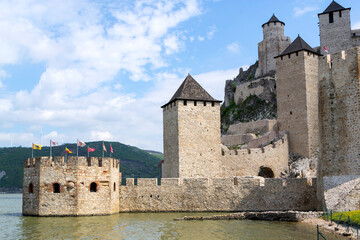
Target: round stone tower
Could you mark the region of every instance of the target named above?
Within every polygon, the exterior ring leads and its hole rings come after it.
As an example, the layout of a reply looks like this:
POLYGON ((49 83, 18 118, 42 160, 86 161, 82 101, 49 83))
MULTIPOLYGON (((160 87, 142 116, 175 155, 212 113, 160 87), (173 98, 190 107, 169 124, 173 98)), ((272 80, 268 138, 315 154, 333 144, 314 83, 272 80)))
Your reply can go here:
POLYGON ((263 31, 263 41, 258 44, 258 52, 259 66, 256 72, 256 77, 264 76, 265 75, 270 74, 276 70, 276 61, 274 58, 284 51, 291 43, 290 38, 284 35, 284 29, 285 23, 281 21, 274 15, 267 22, 262 25, 263 31))

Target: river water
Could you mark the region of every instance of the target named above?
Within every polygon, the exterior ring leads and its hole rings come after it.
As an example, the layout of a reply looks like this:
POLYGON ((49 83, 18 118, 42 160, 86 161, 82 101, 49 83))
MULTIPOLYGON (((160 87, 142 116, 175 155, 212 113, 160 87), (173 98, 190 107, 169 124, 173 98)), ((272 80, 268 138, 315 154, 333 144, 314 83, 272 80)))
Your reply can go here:
MULTIPOLYGON (((292 223, 238 220, 220 221, 173 221, 173 219, 191 215, 213 215, 210 213, 196 213, 133 213, 119 214, 108 216, 84 217, 62 217, 58 218, 48 217, 23 217, 21 213, 22 201, 21 194, 0 194, 0 239, 84 239, 88 240, 93 239, 192 239, 200 240, 219 239, 230 239, 253 240, 261 239, 272 240, 307 240, 316 239, 316 230, 314 226, 302 223, 292 223)), ((324 233, 328 240, 340 239, 328 233, 324 233)))

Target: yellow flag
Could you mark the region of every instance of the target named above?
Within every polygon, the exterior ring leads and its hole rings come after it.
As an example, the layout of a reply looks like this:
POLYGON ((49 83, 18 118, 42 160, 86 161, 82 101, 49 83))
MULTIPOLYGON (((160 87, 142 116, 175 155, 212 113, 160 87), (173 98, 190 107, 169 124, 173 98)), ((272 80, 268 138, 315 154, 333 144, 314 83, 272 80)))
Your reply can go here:
POLYGON ((65 150, 66 153, 71 153, 73 152, 66 147, 65 150))
POLYGON ((43 145, 33 144, 32 143, 32 148, 37 150, 41 150, 42 146, 43 145))

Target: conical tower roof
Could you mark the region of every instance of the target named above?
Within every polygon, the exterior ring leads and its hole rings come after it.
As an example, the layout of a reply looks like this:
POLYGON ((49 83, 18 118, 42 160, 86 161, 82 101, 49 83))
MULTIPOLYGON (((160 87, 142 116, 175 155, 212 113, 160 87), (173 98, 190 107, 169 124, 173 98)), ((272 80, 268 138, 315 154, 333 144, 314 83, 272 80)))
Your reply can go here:
POLYGON ((273 22, 277 22, 281 23, 285 25, 285 23, 279 20, 275 15, 274 13, 271 18, 270 17, 269 21, 263 24, 262 27, 267 24, 273 22))
POLYGON ((318 55, 322 55, 317 52, 302 39, 299 34, 299 36, 278 56, 276 57, 279 57, 290 54, 295 52, 304 51, 310 52, 318 55))
POLYGON ((171 103, 177 100, 186 100, 201 101, 218 102, 222 102, 220 101, 215 99, 196 81, 189 73, 188 75, 175 93, 169 102, 163 106, 162 107, 162 108, 171 103))
POLYGON ((318 15, 334 12, 338 11, 347 10, 351 8, 345 8, 339 4, 335 1, 333 0, 330 5, 326 8, 324 12, 323 12, 318 15))

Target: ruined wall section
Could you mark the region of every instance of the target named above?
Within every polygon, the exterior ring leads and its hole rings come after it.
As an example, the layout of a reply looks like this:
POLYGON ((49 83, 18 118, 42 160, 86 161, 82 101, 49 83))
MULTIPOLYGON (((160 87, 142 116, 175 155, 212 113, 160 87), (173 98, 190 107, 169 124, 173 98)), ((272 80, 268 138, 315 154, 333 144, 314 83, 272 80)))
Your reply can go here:
POLYGON ((319 112, 320 118, 321 143, 320 152, 319 177, 319 198, 322 199, 324 208, 339 211, 359 209, 360 186, 360 143, 359 139, 360 133, 360 76, 359 72, 360 60, 360 48, 359 47, 322 57, 319 62, 320 96, 320 108, 319 112))
POLYGON ((271 144, 262 148, 255 148, 234 150, 230 150, 225 147, 222 148, 221 167, 224 175, 228 177, 233 176, 258 176, 260 171, 260 167, 265 167, 270 168, 273 172, 275 177, 278 178, 280 177, 282 172, 289 171, 288 163, 289 159, 289 155, 288 138, 285 133, 281 138, 271 144))
MULTIPOLYGON (((114 185, 119 186, 120 184, 118 160, 111 158, 102 158, 68 157, 67 162, 64 161, 64 157, 55 157, 53 162, 49 157, 43 157, 28 160, 35 161, 35 167, 38 167, 38 171, 24 183, 25 189, 29 188, 25 184, 30 181, 39 180, 38 187, 34 188, 34 194, 24 193, 25 198, 29 195, 39 196, 36 199, 38 207, 33 208, 33 204, 23 204, 23 215, 51 216, 68 216, 91 215, 104 215, 117 213, 119 204, 118 191, 114 190, 114 185), (96 183, 96 191, 92 192, 89 187, 92 183, 96 183), (59 192, 54 191, 54 184, 59 184, 59 192)), ((25 175, 32 170, 25 161, 25 175)))
POLYGON ((184 101, 178 101, 178 131, 179 153, 179 178, 186 178, 217 177, 221 177, 220 166, 221 143, 220 122, 220 103, 216 102, 191 101, 187 101, 185 106, 184 101))
POLYGON ((303 211, 316 210, 317 201, 316 198, 316 179, 287 179, 239 178, 200 178, 178 179, 174 178, 172 179, 161 179, 161 185, 157 185, 157 179, 138 179, 137 187, 134 184, 134 179, 126 179, 126 186, 121 186, 120 193, 120 212, 180 212, 184 211, 188 212, 240 211, 247 211, 294 210, 303 211))
POLYGON ((318 132, 315 130, 318 123, 317 101, 318 77, 318 59, 317 55, 303 51, 299 52, 293 53, 277 58, 277 93, 278 115, 278 120, 280 131, 289 131, 289 139, 290 151, 309 158, 313 152, 318 148, 318 132))

